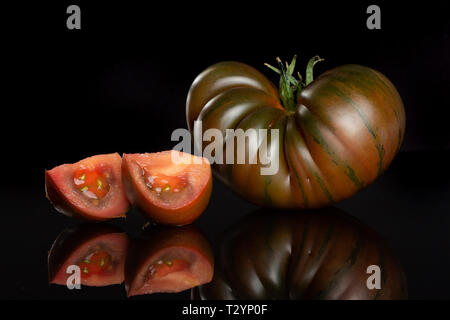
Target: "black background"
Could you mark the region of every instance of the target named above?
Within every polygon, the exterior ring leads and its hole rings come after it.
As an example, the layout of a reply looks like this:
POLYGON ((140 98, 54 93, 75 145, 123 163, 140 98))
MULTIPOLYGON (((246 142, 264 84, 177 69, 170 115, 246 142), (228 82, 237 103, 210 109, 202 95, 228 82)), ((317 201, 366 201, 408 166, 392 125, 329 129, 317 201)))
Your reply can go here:
MULTIPOLYGON (((397 252, 407 275, 410 298, 450 298, 450 171, 450 135, 447 124, 450 113, 450 68, 449 1, 431 2, 421 5, 409 2, 381 3, 382 30, 366 29, 366 8, 370 3, 328 3, 307 4, 301 1, 265 3, 223 1, 189 4, 167 3, 156 6, 120 2, 116 4, 75 1, 82 9, 82 30, 67 30, 66 23, 68 2, 17 8, 9 29, 6 64, 8 84, 3 104, 2 139, 4 149, 1 191, 4 201, 1 239, 4 244, 0 272, 5 276, 1 298, 125 298, 123 286, 72 291, 47 285, 46 254, 58 232, 77 223, 57 214, 44 197, 43 171, 63 163, 71 163, 94 154, 116 152, 122 153, 153 152, 173 148, 170 138, 173 129, 185 127, 185 101, 192 79, 207 66, 223 60, 238 60, 258 68, 276 82, 274 74, 262 65, 279 56, 285 61, 298 54, 298 65, 302 73, 309 58, 317 54, 326 59, 315 67, 316 76, 329 68, 348 63, 363 64, 381 71, 394 83, 403 99, 407 117, 405 139, 400 153, 386 173, 373 184, 339 206, 382 234, 397 252)), ((206 213, 196 222, 215 244, 218 236, 228 225, 256 208, 234 195, 216 180, 212 198, 206 213)), ((136 235, 144 220, 133 210, 126 222, 118 222, 132 235, 136 235)), ((156 295, 144 298, 188 298, 188 293, 177 295, 156 295)))

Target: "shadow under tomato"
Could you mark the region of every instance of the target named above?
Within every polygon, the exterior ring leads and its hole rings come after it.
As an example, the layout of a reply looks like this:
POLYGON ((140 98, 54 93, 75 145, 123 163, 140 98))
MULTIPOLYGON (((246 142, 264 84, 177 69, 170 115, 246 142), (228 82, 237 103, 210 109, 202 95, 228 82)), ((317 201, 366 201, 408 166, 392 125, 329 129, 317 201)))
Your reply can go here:
POLYGON ((233 225, 223 236, 219 246, 214 277, 211 283, 193 289, 190 296, 194 299, 369 299, 407 299, 407 287, 404 272, 396 256, 386 243, 372 230, 355 219, 336 208, 327 208, 319 210, 298 212, 291 212, 272 210, 260 210, 242 219, 233 225), (378 272, 373 270, 371 266, 379 267, 378 272))

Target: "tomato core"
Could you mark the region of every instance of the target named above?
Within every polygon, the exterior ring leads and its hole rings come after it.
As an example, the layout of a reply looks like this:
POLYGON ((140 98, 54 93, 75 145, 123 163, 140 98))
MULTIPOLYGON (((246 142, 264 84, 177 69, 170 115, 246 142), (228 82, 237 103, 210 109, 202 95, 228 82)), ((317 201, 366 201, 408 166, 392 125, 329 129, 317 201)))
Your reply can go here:
POLYGON ((106 251, 100 250, 87 256, 82 262, 78 264, 81 270, 81 276, 85 278, 89 277, 95 274, 100 274, 104 272, 112 269, 112 257, 106 251))
POLYGON ((175 176, 171 176, 163 174, 158 174, 152 173, 144 169, 144 176, 145 182, 148 188, 158 193, 159 194, 163 192, 169 192, 177 193, 181 191, 186 187, 187 183, 186 179, 183 175, 175 176))
POLYGON ((83 168, 79 168, 74 174, 74 183, 79 191, 80 190, 86 197, 96 200, 101 199, 106 196, 110 188, 104 173, 97 170, 90 170, 83 168))
POLYGON ((151 265, 148 270, 147 279, 148 280, 155 278, 161 278, 166 276, 171 273, 185 270, 189 267, 189 263, 184 260, 180 259, 176 259, 172 260, 159 260, 155 263, 151 265))

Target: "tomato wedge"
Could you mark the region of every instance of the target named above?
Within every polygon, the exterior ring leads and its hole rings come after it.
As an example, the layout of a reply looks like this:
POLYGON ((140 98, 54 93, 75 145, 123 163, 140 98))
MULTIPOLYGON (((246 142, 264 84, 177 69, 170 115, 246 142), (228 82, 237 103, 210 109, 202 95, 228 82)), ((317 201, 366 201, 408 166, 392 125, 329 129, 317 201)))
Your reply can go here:
POLYGON ((183 225, 191 223, 203 213, 209 201, 212 188, 212 176, 210 164, 206 158, 197 157, 189 154, 172 150, 155 153, 135 154, 123 154, 122 169, 123 184, 129 201, 136 206, 148 217, 158 223, 170 225, 183 225), (182 163, 177 161, 184 158, 182 163))
POLYGON ((49 252, 48 263, 49 282, 53 284, 66 285, 67 279, 71 275, 66 272, 68 267, 72 265, 77 265, 80 269, 81 285, 90 286, 104 286, 123 283, 124 277, 124 270, 125 260, 129 244, 128 236, 120 228, 113 226, 101 224, 88 224, 65 230, 58 236, 49 252))
POLYGON ((129 204, 122 186, 121 171, 121 164, 122 160, 119 154, 115 153, 113 154, 97 155, 85 159, 73 164, 64 164, 45 172, 45 179, 46 193, 47 197, 58 211, 69 216, 91 220, 105 220, 118 217, 124 217, 129 208, 129 204))
POLYGON ((148 294, 160 292, 180 292, 211 281, 214 273, 214 259, 210 244, 201 232, 191 225, 177 228, 162 226, 152 226, 146 237, 142 237, 131 244, 125 267, 125 284, 128 296, 148 294))

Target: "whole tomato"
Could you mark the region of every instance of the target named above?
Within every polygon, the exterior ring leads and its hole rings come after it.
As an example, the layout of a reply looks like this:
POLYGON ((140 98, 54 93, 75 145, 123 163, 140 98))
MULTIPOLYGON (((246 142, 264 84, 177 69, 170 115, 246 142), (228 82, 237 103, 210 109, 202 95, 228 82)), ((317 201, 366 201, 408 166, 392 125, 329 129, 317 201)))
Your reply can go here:
MULTIPOLYGON (((248 65, 237 62, 220 62, 200 73, 191 86, 186 103, 187 122, 190 130, 200 136, 209 128, 219 129, 225 137, 227 129, 278 129, 278 137, 269 133, 267 139, 268 161, 263 162, 259 156, 252 162, 228 164, 230 159, 224 159, 224 164, 215 164, 214 169, 219 178, 245 199, 258 205, 281 208, 315 208, 329 205, 351 196, 375 180, 389 165, 401 146, 405 128, 405 114, 402 100, 393 84, 382 74, 370 68, 359 65, 345 65, 329 70, 313 81, 313 66, 321 58, 315 57, 308 62, 305 80, 294 76, 295 56, 291 63, 284 65, 278 58, 279 68, 270 67, 281 76, 278 90, 263 74, 248 65), (263 175, 260 169, 277 160, 279 168, 275 174, 263 175), (194 130, 194 120, 201 120, 202 126, 194 130)), ((245 149, 249 157, 249 149, 256 147, 250 144, 248 138, 245 143, 245 149)), ((229 140, 223 139, 224 151, 229 140)))

